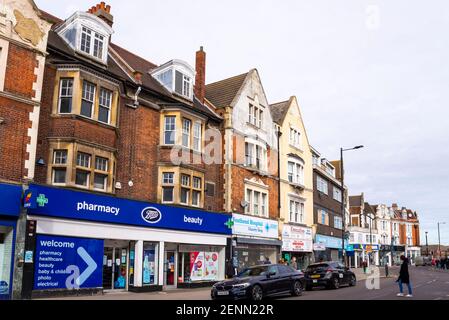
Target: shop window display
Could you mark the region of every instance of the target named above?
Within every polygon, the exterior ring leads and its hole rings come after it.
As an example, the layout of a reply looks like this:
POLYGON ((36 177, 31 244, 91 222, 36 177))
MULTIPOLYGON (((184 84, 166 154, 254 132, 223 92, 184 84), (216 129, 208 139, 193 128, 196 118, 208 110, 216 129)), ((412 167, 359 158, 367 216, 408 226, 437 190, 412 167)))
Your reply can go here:
POLYGON ((218 274, 220 261, 218 252, 190 252, 188 253, 179 253, 179 257, 178 261, 179 263, 179 278, 180 282, 187 283, 206 281, 218 281, 218 274))
POLYGON ((143 285, 153 285, 155 284, 155 280, 156 258, 156 245, 151 243, 146 243, 144 244, 143 259, 143 285))
POLYGON ((0 298, 9 294, 11 285, 10 281, 11 269, 12 247, 13 237, 13 228, 9 227, 0 226, 0 298))

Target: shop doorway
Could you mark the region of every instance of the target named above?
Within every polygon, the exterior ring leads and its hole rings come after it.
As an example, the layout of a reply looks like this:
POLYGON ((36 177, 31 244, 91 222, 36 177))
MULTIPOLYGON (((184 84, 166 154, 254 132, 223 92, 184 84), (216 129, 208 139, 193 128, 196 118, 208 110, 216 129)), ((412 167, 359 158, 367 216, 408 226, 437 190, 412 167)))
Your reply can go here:
POLYGON ((169 289, 172 288, 176 288, 177 284, 176 273, 177 275, 176 269, 177 265, 176 260, 176 251, 165 251, 164 264, 164 284, 165 288, 169 289))
POLYGON ((105 241, 104 255, 103 260, 103 290, 127 290, 128 285, 127 281, 128 277, 128 252, 129 243, 114 243, 105 241))

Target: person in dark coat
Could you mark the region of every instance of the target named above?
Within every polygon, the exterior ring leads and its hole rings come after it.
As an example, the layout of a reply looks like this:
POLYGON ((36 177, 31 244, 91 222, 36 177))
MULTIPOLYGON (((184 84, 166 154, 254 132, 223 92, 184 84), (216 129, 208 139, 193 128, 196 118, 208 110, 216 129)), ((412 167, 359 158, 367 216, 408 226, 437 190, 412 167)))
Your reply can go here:
POLYGON ((410 298, 413 297, 412 285, 411 284, 408 266, 409 266, 408 261, 408 260, 405 256, 401 256, 401 259, 402 263, 399 276, 397 282, 399 285, 400 293, 396 296, 400 297, 404 297, 403 283, 404 284, 406 284, 408 288, 408 293, 410 293, 406 296, 410 298))
POLYGON ((231 260, 227 259, 229 260, 226 260, 226 275, 227 279, 232 279, 235 275, 235 269, 231 260))

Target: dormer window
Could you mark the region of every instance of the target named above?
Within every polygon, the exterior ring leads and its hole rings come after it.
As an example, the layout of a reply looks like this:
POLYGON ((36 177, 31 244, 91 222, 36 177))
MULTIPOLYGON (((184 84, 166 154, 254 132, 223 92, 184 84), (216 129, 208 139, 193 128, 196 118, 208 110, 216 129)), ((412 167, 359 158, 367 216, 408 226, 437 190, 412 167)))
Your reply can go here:
POLYGON ((101 19, 92 14, 81 12, 77 12, 66 20, 56 31, 72 48, 74 50, 81 54, 89 56, 95 60, 103 63, 107 63, 108 48, 109 38, 113 32, 112 28, 105 22, 101 19))
POLYGON ((152 76, 158 80, 165 88, 174 93, 188 99, 193 99, 193 80, 195 72, 191 66, 184 62, 179 60, 173 60, 161 66, 152 72, 152 76))

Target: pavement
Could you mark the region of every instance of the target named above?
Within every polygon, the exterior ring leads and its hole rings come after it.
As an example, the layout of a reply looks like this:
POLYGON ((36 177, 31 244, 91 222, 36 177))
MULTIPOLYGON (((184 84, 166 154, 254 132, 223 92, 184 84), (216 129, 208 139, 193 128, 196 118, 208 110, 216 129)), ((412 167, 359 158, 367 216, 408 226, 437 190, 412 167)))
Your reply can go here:
MULTIPOLYGON (((353 270, 358 279, 358 284, 354 287, 344 287, 338 290, 315 289, 309 292, 304 292, 303 296, 294 298, 289 296, 279 297, 279 299, 286 300, 402 300, 411 298, 400 298, 396 296, 399 291, 396 281, 399 269, 396 266, 390 269, 390 277, 386 278, 384 268, 379 268, 380 277, 372 276, 364 274, 362 270, 358 269, 353 270)), ((449 271, 442 271, 436 270, 430 267, 411 267, 410 272, 414 293, 412 300, 444 300, 449 301, 449 271)), ((128 292, 108 293, 101 295, 78 297, 47 299, 48 300, 164 300, 187 301, 210 300, 210 288, 205 289, 188 289, 184 290, 180 289, 170 291, 153 293, 132 293, 128 292)), ((408 289, 404 288, 406 294, 408 289)))

